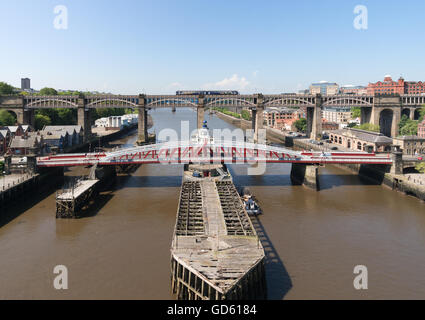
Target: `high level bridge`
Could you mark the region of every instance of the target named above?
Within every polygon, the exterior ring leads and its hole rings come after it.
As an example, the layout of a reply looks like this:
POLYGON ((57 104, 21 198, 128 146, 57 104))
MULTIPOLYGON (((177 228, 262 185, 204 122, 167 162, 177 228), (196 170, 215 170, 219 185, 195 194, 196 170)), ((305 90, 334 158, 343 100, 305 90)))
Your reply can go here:
POLYGON ((310 95, 283 94, 269 95, 256 94, 252 95, 199 95, 91 95, 69 96, 0 96, 0 107, 17 114, 18 123, 34 125, 34 110, 46 108, 73 108, 78 109, 78 124, 84 128, 86 140, 91 132, 91 110, 98 108, 126 108, 139 109, 139 141, 144 142, 147 137, 147 111, 152 108, 168 108, 192 107, 197 109, 198 126, 200 129, 204 115, 204 111, 209 108, 220 107, 239 112, 244 108, 252 110, 252 127, 257 138, 258 130, 263 127, 263 110, 268 107, 278 107, 305 108, 307 120, 307 133, 313 138, 317 138, 322 132, 321 123, 322 109, 328 107, 361 107, 361 122, 366 123, 379 124, 383 133, 389 136, 396 136, 398 132, 398 124, 403 114, 415 119, 419 118, 419 108, 425 104, 425 96, 421 95, 310 95))

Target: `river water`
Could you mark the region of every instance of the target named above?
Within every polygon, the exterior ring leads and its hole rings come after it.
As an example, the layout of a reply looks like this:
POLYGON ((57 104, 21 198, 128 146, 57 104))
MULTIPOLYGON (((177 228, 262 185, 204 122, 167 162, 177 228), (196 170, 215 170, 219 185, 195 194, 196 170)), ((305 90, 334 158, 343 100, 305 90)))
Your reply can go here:
MULTIPOLYGON (((289 175, 291 165, 283 164, 268 165, 265 175, 248 177, 246 165, 233 165, 231 169, 236 186, 248 186, 260 201, 264 214, 260 217, 259 226, 267 241, 263 243, 267 252, 266 267, 269 299, 425 299, 425 204, 419 200, 393 191, 385 187, 371 184, 348 172, 331 166, 320 169, 321 192, 317 192, 298 186, 291 186, 289 175), (354 277, 353 270, 357 264, 368 267, 368 290, 355 290, 353 284, 354 277)), ((111 190, 103 192, 88 217, 76 220, 55 220, 55 195, 52 191, 32 194, 8 209, 15 218, 0 222, 0 299, 170 299, 170 245, 176 216, 182 169, 180 165, 145 165, 130 176, 120 176, 111 190), (54 275, 53 270, 56 265, 64 265, 68 268, 69 290, 55 290, 53 286, 54 275)), ((159 133, 162 128, 180 128, 180 121, 190 120, 192 129, 196 122, 196 113, 189 109, 172 112, 168 109, 150 111, 154 121, 153 130, 159 133)), ((211 128, 234 128, 220 119, 205 114, 211 128)), ((133 144, 137 137, 131 136, 117 142, 123 144, 133 144)))

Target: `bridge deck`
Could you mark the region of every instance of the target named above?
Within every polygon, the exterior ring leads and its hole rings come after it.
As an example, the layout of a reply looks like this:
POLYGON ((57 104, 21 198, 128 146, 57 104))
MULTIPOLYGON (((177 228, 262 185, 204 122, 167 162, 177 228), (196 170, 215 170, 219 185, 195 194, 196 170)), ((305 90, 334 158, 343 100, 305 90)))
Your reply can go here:
POLYGON ((63 201, 68 200, 72 200, 78 198, 88 190, 92 188, 93 186, 99 182, 99 180, 82 180, 74 189, 70 189, 67 191, 58 195, 56 199, 59 200, 63 201))
MULTIPOLYGON (((225 196, 219 192, 220 187, 227 186, 231 191, 232 182, 215 182, 211 179, 198 182, 183 182, 181 198, 186 198, 187 184, 198 184, 201 196, 193 199, 197 206, 201 201, 202 208, 204 231, 195 235, 182 236, 178 230, 179 220, 184 216, 188 225, 194 224, 190 220, 195 217, 181 214, 181 206, 179 206, 177 226, 172 247, 173 264, 175 269, 182 268, 180 276, 178 270, 174 274, 176 283, 183 284, 190 293, 201 299, 214 299, 233 298, 243 296, 236 285, 254 270, 257 275, 262 272, 262 262, 264 258, 264 251, 247 214, 243 208, 240 198, 236 191, 225 196), (222 202, 232 200, 233 204, 238 202, 241 206, 223 207, 222 202), (190 273, 185 279, 185 272, 190 273), (208 288, 208 295, 204 288, 208 288), (211 294, 211 290, 217 295, 211 294)), ((257 280, 260 281, 261 277, 259 275, 257 280)), ((253 291, 249 294, 255 295, 253 291)))

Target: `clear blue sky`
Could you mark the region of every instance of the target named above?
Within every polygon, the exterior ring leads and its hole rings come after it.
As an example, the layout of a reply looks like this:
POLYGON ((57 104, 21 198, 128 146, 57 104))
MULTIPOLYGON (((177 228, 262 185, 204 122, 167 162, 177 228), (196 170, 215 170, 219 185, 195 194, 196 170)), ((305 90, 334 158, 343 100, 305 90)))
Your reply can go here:
POLYGON ((401 74, 408 80, 425 80, 425 18, 425 0, 411 0, 399 1, 385 0, 362 1, 338 0, 304 1, 198 0, 152 1, 130 0, 116 1, 94 0, 1 0, 0 5, 0 80, 20 87, 20 77, 31 77, 33 88, 38 89, 47 86, 62 89, 95 90, 126 94, 151 93, 171 93, 178 89, 223 88, 250 92, 276 93, 291 92, 308 87, 310 83, 325 80, 346 84, 362 85, 382 79, 386 73, 398 78, 401 74), (58 4, 68 7, 68 30, 58 30, 53 27, 54 9, 58 4), (355 5, 365 5, 368 9, 368 30, 356 30, 353 26, 355 5))

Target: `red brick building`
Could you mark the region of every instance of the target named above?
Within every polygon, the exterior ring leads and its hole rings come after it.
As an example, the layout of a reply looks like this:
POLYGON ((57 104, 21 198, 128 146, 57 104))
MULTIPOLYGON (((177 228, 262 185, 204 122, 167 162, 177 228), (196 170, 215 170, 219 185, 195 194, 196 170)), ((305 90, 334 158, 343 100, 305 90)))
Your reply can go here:
POLYGON ((425 93, 425 82, 424 82, 418 81, 420 82, 406 82, 405 85, 405 94, 421 94, 425 93))
POLYGON ((264 118, 268 126, 274 128, 281 130, 290 130, 293 123, 301 118, 301 111, 294 109, 287 109, 269 108, 264 111, 264 118))
POLYGON ((375 83, 369 83, 367 89, 367 93, 371 95, 378 94, 404 94, 405 90, 405 82, 403 78, 401 76, 397 82, 392 80, 391 76, 387 75, 385 77, 383 82, 379 81, 375 83))
POLYGON ((379 81, 375 83, 369 83, 367 90, 367 94, 373 95, 376 94, 425 94, 425 82, 418 82, 406 81, 401 77, 396 81, 392 80, 391 76, 386 75, 383 82, 379 81))

